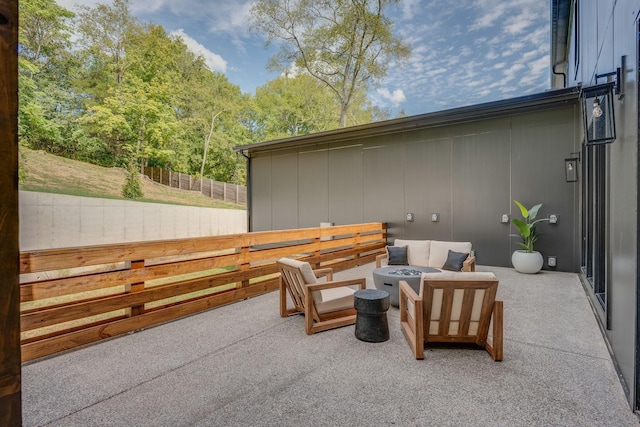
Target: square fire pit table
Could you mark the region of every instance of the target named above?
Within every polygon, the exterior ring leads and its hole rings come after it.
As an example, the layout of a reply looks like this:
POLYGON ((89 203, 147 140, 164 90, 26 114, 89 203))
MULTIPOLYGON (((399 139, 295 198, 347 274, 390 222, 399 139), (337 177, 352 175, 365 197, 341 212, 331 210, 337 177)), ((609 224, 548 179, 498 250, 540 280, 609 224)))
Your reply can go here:
POLYGON ((437 269, 428 267, 408 266, 389 266, 380 268, 373 269, 373 278, 376 289, 387 291, 390 296, 390 304, 396 307, 399 307, 399 281, 404 279, 418 294, 419 290, 421 277, 422 273, 426 273, 441 272, 437 269))

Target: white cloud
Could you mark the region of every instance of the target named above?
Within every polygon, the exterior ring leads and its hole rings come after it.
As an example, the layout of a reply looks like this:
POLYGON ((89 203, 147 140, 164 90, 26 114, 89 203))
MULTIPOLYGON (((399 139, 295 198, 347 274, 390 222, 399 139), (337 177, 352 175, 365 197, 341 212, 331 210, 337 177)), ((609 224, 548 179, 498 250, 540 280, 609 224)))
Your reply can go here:
POLYGON ((528 11, 524 11, 526 12, 515 16, 510 17, 505 24, 505 31, 509 34, 513 35, 522 33, 530 26, 534 23, 535 17, 528 11))
MULTIPOLYGON (((485 28, 493 27, 496 21, 500 22, 500 18, 504 15, 508 8, 508 2, 501 2, 498 4, 492 5, 491 7, 480 7, 481 14, 476 20, 472 26, 471 25, 471 30, 477 30, 485 28)), ((480 2, 481 6, 482 6, 482 3, 488 3, 486 2, 480 2)))
POLYGON ((409 20, 411 19, 418 13, 420 0, 404 0, 401 4, 403 16, 404 19, 409 20))
POLYGON ((519 86, 529 86, 535 84, 539 80, 548 76, 548 69, 549 65, 550 57, 549 55, 545 55, 535 60, 527 63, 528 68, 528 72, 523 75, 519 82, 519 86))
POLYGON ((385 99, 391 102, 395 108, 401 104, 401 103, 406 101, 406 97, 404 93, 401 89, 397 89, 391 92, 386 88, 377 89, 378 94, 379 94, 385 99))
POLYGON ((184 32, 183 28, 175 31, 170 34, 173 37, 180 37, 190 51, 197 55, 202 56, 205 62, 210 69, 221 73, 225 73, 227 69, 227 61, 225 60, 219 55, 211 51, 184 32))
POLYGON ((75 0, 56 0, 56 3, 60 6, 68 10, 73 11, 77 11, 76 6, 82 5, 84 6, 93 7, 100 3, 104 3, 104 1, 98 0, 87 0, 83 1, 75 0))

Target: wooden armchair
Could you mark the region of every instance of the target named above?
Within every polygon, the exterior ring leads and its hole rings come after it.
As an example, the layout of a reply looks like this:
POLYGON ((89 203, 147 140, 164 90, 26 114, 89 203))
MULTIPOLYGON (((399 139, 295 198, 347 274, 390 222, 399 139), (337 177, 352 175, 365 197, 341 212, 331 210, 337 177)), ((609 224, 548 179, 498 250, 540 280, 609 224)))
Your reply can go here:
POLYGON ((492 272, 440 272, 442 273, 423 273, 419 295, 404 281, 400 281, 399 294, 399 303, 401 328, 408 341, 416 359, 424 359, 424 345, 429 342, 452 343, 474 343, 486 349, 495 361, 501 361, 503 357, 503 301, 496 301, 496 294, 499 282, 492 272), (488 343, 488 334, 491 321, 493 321, 492 343, 488 343))
POLYGON ((311 334, 338 327, 354 324, 356 320, 356 313, 353 302, 353 294, 359 289, 365 289, 367 279, 363 278, 340 281, 333 281, 332 268, 312 270, 309 263, 287 258, 281 258, 277 262, 281 274, 280 279, 280 315, 284 317, 299 313, 304 314, 306 334, 311 334), (294 308, 287 308, 287 293, 294 303, 294 308), (319 284, 316 278, 326 276, 327 281, 319 284))

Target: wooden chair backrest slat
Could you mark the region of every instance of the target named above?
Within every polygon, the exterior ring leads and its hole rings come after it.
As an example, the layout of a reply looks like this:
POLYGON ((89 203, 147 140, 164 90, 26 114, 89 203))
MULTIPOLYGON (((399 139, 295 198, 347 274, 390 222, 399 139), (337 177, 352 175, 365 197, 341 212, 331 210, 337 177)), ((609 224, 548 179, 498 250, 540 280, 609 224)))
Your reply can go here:
POLYGON ((479 344, 486 342, 488 333, 498 285, 498 280, 425 280, 423 285, 424 317, 425 341, 454 342, 458 341, 463 342, 475 341, 479 344))
POLYGON ((284 283, 293 302, 296 307, 304 309, 305 305, 305 282, 299 269, 289 266, 283 264, 279 264, 281 275, 281 279, 284 283))

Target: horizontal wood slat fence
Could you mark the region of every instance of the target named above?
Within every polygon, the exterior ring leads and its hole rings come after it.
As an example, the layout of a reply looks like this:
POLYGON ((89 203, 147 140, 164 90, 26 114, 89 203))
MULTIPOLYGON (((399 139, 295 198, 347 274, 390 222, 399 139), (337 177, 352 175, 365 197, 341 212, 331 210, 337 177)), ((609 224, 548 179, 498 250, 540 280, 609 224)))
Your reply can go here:
MULTIPOLYGON (((272 291, 278 289, 278 276, 275 259, 287 256, 309 261, 314 268, 331 267, 337 272, 374 261, 376 256, 384 251, 386 240, 386 223, 369 223, 365 224, 260 232, 187 239, 106 245, 24 252, 20 254, 21 336, 22 360, 27 361, 90 343, 152 326, 184 316, 272 291)), ((279 310, 274 305, 274 316, 279 310)))
POLYGON ((170 187, 192 191, 198 191, 206 196, 217 200, 221 200, 245 206, 247 205, 247 194, 245 186, 234 184, 215 181, 208 178, 200 178, 185 174, 155 167, 143 167, 143 173, 153 181, 170 187))

